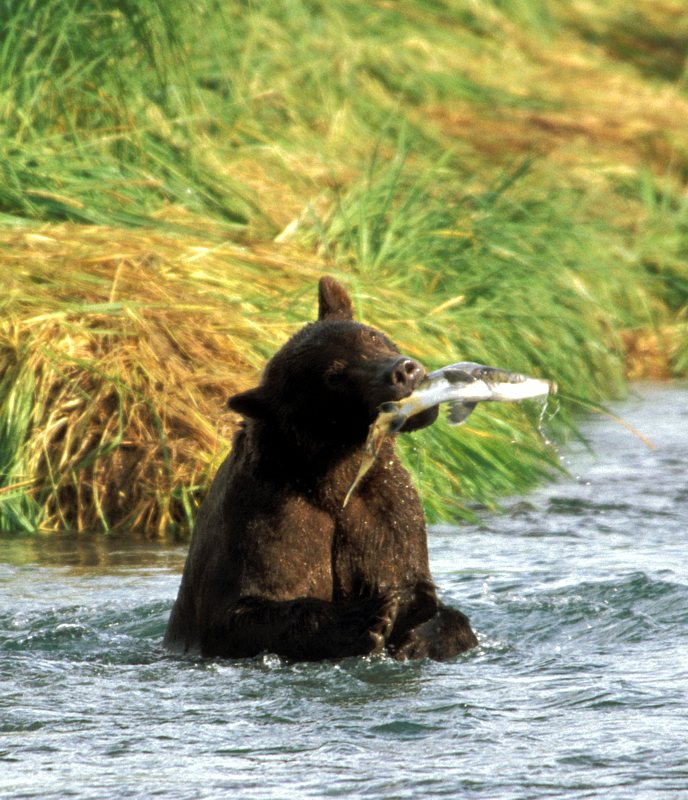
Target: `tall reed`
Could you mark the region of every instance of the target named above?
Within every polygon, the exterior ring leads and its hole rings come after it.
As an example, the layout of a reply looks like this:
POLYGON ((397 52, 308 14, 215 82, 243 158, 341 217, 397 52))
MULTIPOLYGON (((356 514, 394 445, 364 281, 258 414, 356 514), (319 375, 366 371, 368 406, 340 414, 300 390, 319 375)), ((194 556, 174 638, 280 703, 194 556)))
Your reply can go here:
MULTIPOLYGON (((63 529, 184 533, 238 421, 225 409, 225 397, 255 381, 266 358, 314 313, 314 285, 324 271, 339 277, 352 291, 359 316, 386 331, 408 352, 432 367, 458 359, 476 360, 549 377, 560 384, 562 406, 545 429, 550 439, 575 434, 573 400, 594 404, 624 392, 626 374, 683 375, 688 367, 687 205, 688 139, 684 31, 675 0, 581 4, 566 2, 349 3, 344 0, 227 4, 212 0, 88 0, 18 0, 5 4, 0 28, 0 527, 8 530, 63 529)), ((523 490, 559 468, 558 454, 541 437, 538 407, 479 408, 462 430, 438 424, 401 443, 433 519, 467 513, 473 502, 493 503, 500 494, 523 490)))

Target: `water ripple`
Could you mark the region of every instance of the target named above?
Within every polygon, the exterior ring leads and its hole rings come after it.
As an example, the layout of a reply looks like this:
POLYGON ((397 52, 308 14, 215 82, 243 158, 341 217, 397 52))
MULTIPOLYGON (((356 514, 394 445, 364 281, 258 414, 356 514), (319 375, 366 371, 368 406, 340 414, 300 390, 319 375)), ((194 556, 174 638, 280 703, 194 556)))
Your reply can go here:
POLYGON ((16 541, 0 571, 0 794, 4 798, 160 798, 176 800, 324 798, 464 798, 486 800, 546 798, 657 799, 687 796, 685 711, 688 706, 688 566, 685 461, 688 433, 680 409, 688 407, 688 391, 652 390, 646 405, 632 399, 620 412, 659 444, 651 453, 607 421, 594 418, 587 432, 598 453, 570 455, 572 477, 513 504, 512 514, 486 515, 479 525, 434 528, 429 539, 434 574, 443 598, 469 612, 481 646, 449 663, 397 663, 388 658, 348 659, 336 664, 290 664, 270 655, 247 661, 183 659, 164 654, 159 645, 179 580, 180 549, 163 556, 147 544, 138 555, 132 545, 52 542, 43 561, 38 542, 31 545, 38 564, 22 557, 16 541))

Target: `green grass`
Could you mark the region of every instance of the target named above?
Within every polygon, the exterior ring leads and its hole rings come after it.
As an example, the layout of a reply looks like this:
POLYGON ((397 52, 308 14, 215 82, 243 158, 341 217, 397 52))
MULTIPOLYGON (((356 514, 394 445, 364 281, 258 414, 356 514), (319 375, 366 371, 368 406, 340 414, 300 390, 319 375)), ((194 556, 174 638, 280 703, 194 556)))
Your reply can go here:
POLYGON ((18 0, 0 28, 0 118, 3 122, 0 138, 0 211, 10 216, 97 224, 140 225, 152 222, 166 204, 181 203, 192 212, 212 213, 231 226, 245 227, 250 214, 259 212, 249 195, 227 176, 220 177, 196 149, 197 138, 189 129, 193 105, 193 89, 180 28, 183 17, 193 12, 193 4, 119 0, 114 2, 69 0, 18 0))
POLYGON ((40 506, 28 490, 32 488, 33 478, 28 476, 26 458, 27 440, 30 434, 33 409, 34 381, 31 373, 20 362, 6 368, 0 386, 0 530, 14 532, 33 532, 40 523, 42 515, 40 506))
MULTIPOLYGON (((579 397, 594 402, 624 393, 624 357, 617 331, 630 324, 644 304, 643 296, 626 297, 630 287, 636 293, 644 275, 639 265, 634 272, 604 251, 605 236, 591 226, 577 227, 572 216, 584 200, 576 190, 542 191, 529 185, 528 162, 498 177, 483 192, 471 195, 437 191, 446 176, 440 167, 420 184, 406 182, 401 156, 378 170, 375 165, 338 203, 330 218, 313 227, 332 263, 353 273, 355 285, 368 296, 362 310, 368 319, 391 333, 402 349, 435 368, 454 358, 465 358, 547 377, 557 382, 563 397, 579 397), (599 255, 595 264, 585 264, 591 250, 599 255)), ((429 509, 435 519, 461 512, 466 497, 488 504, 497 495, 526 489, 558 468, 558 455, 537 433, 539 409, 519 410, 489 406, 475 413, 467 427, 470 433, 438 424, 428 433, 402 440, 402 449, 412 465, 418 437, 424 441, 420 476, 429 509)), ((555 439, 572 431, 571 404, 564 401, 550 432, 555 439)))
MULTIPOLYGON (((236 3, 145 0, 14 0, 0 21, 0 525, 11 530, 50 528, 184 532, 237 422, 223 407, 225 397, 255 380, 266 358, 313 313, 316 277, 327 271, 351 289, 359 317, 387 331, 403 350, 431 367, 466 358, 551 378, 560 386, 561 406, 544 431, 553 440, 575 435, 575 410, 624 394, 627 374, 685 375, 688 368, 688 98, 686 94, 685 29, 677 0, 642 0, 630 11, 626 2, 411 0, 407 3, 294 0, 236 3)), ((457 431, 442 422, 400 444, 433 520, 466 515, 473 502, 493 504, 499 496, 524 490, 559 470, 559 455, 540 435, 538 405, 481 408, 457 431)))

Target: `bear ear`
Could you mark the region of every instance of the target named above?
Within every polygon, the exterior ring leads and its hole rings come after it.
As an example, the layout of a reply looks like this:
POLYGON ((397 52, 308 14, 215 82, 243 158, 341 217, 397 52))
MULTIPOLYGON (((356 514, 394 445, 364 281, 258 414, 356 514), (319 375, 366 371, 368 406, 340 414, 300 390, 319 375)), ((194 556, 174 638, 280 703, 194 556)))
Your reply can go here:
POLYGON ((246 417, 259 419, 268 417, 268 404, 260 386, 237 394, 228 399, 227 404, 230 409, 246 417))
POLYGON ((353 309, 351 300, 348 294, 342 285, 329 276, 325 276, 320 279, 319 286, 319 311, 318 320, 348 320, 353 319, 353 309))

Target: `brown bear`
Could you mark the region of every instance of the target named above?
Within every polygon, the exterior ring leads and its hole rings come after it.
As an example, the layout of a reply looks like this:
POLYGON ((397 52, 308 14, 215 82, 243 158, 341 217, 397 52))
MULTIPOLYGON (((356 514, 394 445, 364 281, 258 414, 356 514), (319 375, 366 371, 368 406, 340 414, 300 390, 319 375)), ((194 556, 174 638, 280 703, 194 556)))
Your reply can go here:
MULTIPOLYGON (((478 644, 466 616, 440 603, 430 574, 425 523, 420 501, 410 477, 395 454, 393 438, 386 440, 376 461, 345 507, 342 503, 359 467, 368 430, 382 403, 407 397, 426 374, 419 363, 403 355, 383 333, 353 321, 351 300, 341 284, 325 276, 319 283, 319 317, 291 338, 268 363, 259 386, 231 397, 229 406, 244 417, 229 456, 222 464, 199 511, 182 580, 165 635, 165 644, 171 651, 229 658, 250 657, 269 651, 291 660, 312 660, 384 653, 399 659, 425 656, 445 660, 478 644)), ((437 418, 437 407, 413 417, 402 430, 407 431, 431 424, 437 418)))

